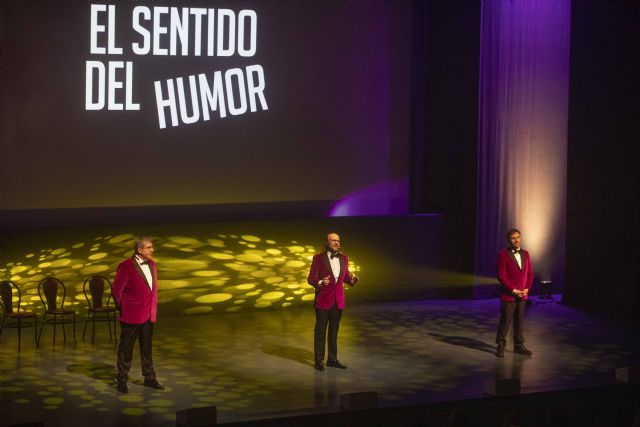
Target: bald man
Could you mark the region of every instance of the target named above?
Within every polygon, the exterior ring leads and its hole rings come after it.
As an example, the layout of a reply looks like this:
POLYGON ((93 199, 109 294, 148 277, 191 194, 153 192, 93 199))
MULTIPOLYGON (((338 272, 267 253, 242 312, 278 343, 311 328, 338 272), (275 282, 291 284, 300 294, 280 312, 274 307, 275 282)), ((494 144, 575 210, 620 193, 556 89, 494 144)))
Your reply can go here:
POLYGON ((337 359, 337 336, 341 317, 345 306, 344 289, 344 282, 352 286, 359 282, 359 278, 348 270, 348 257, 340 252, 341 244, 339 235, 335 233, 329 233, 326 237, 324 244, 324 251, 314 255, 307 282, 316 289, 314 304, 316 315, 316 320, 314 332, 314 347, 315 363, 314 368, 319 371, 324 371, 325 367, 323 363, 325 352, 325 344, 328 339, 328 351, 327 366, 342 369, 348 368, 337 359))

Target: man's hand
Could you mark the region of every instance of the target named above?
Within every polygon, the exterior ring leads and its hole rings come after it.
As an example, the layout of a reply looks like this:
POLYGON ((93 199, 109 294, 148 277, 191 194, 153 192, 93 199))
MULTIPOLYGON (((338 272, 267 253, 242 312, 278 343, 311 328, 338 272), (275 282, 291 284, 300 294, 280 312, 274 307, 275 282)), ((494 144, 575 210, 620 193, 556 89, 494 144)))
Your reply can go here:
POLYGON ((319 282, 318 287, 322 287, 328 285, 330 282, 330 276, 326 276, 319 282))
POLYGON ((351 284, 354 285, 358 283, 359 281, 359 277, 355 274, 351 273, 351 284))

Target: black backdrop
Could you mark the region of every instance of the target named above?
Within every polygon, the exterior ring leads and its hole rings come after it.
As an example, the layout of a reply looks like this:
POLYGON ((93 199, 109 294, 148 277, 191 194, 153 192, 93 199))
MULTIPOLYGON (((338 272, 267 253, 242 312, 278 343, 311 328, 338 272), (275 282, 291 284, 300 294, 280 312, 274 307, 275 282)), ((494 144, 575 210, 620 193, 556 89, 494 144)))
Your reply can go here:
POLYGON ((640 69, 640 5, 632 2, 574 2, 572 6, 570 95, 569 118, 566 281, 563 299, 567 304, 624 316, 634 313, 637 319, 640 306, 639 279, 640 254, 638 248, 640 221, 640 69))

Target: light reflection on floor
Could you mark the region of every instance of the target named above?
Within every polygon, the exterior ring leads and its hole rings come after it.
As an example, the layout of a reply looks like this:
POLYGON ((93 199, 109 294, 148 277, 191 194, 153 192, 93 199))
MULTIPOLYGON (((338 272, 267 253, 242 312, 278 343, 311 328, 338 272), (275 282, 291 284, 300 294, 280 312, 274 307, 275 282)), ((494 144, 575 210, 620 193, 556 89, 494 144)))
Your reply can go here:
POLYGON ((558 304, 534 304, 528 308, 526 328, 527 345, 534 351, 534 358, 526 358, 507 351, 505 359, 497 359, 493 353, 498 304, 495 300, 477 301, 429 301, 349 306, 344 315, 340 333, 339 358, 350 367, 345 371, 330 369, 320 374, 312 368, 312 333, 314 318, 311 306, 285 311, 161 318, 157 326, 154 344, 154 358, 160 381, 167 386, 165 392, 143 388, 137 354, 134 359, 129 395, 120 395, 112 388, 111 381, 115 373, 115 347, 109 344, 105 326, 97 332, 96 346, 80 341, 76 347, 71 341, 53 348, 45 337, 41 349, 36 351, 28 333, 23 338, 22 354, 17 356, 15 330, 6 331, 0 338, 2 404, 9 422, 48 419, 47 426, 81 425, 93 418, 92 425, 175 425, 175 411, 194 406, 217 406, 220 423, 303 410, 322 412, 334 410, 340 393, 377 389, 382 406, 479 397, 482 393, 484 381, 497 378, 521 377, 523 393, 613 383, 613 369, 640 361, 640 337, 635 333, 614 327, 558 304))

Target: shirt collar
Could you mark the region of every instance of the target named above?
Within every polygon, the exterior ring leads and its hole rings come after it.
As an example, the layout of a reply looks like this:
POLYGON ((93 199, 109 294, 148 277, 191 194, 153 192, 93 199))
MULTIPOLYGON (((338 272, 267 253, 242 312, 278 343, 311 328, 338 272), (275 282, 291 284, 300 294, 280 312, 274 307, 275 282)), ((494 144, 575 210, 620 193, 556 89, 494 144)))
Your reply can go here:
POLYGON ((148 260, 146 261, 141 258, 137 253, 134 257, 137 262, 140 266, 144 265, 148 265, 148 260))

